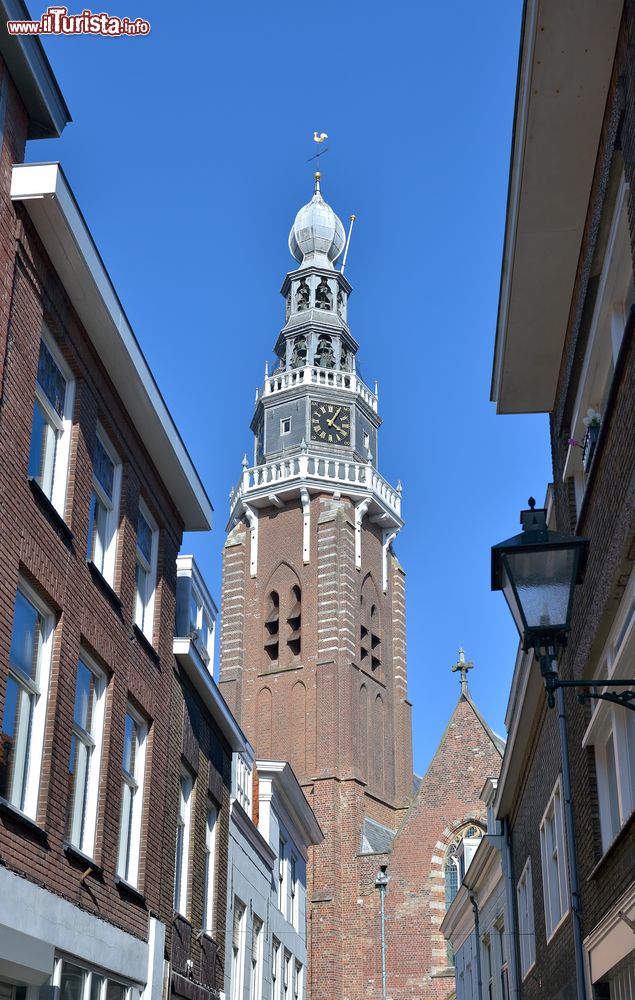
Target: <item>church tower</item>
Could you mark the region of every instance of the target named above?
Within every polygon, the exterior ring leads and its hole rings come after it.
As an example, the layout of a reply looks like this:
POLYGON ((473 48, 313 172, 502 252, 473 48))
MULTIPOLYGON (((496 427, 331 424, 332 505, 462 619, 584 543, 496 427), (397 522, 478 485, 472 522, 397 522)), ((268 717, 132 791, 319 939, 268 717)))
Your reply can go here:
POLYGON ((388 484, 378 472, 378 395, 361 379, 357 367, 358 345, 348 325, 351 286, 335 264, 346 243, 342 223, 322 197, 318 172, 313 197, 296 215, 288 245, 298 265, 284 279, 285 323, 274 345, 276 364, 257 394, 251 426, 254 437, 253 465, 245 455, 241 477, 230 495, 230 514, 223 567, 220 685, 224 696, 261 758, 287 759, 292 765, 325 833, 325 843, 315 850, 309 869, 309 926, 312 1000, 341 998, 354 969, 346 970, 345 941, 358 884, 357 857, 367 828, 395 830, 413 794, 410 704, 407 699, 404 574, 391 547, 401 527, 401 487, 388 484))

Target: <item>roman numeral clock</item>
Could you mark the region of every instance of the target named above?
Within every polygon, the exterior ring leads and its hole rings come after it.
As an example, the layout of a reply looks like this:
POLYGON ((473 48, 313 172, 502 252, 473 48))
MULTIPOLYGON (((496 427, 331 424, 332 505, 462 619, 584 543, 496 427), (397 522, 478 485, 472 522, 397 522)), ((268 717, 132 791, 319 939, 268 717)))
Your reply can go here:
POLYGON ((313 400, 311 400, 311 437, 313 441, 333 444, 350 445, 351 439, 350 408, 344 405, 313 400))

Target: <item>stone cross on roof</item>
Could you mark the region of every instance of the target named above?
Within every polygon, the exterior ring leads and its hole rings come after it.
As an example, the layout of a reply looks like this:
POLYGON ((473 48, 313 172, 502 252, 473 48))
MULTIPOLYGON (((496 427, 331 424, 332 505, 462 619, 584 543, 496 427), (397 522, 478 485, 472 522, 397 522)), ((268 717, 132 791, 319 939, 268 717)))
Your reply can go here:
POLYGON ((461 690, 462 694, 468 694, 467 679, 467 672, 474 667, 473 661, 465 661, 464 648, 459 648, 459 659, 451 668, 453 672, 460 671, 461 675, 461 690))

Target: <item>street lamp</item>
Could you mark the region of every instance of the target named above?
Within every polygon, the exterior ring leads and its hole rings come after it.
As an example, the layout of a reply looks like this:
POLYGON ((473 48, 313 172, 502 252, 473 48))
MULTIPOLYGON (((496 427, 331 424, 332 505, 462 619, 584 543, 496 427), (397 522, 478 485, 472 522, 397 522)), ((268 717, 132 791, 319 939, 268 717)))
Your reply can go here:
POLYGON ((381 865, 375 880, 375 887, 379 890, 380 896, 380 916, 381 938, 381 958, 382 980, 382 1000, 386 1000, 387 995, 386 986, 385 940, 385 895, 388 887, 389 877, 387 874, 387 865, 381 865))
POLYGON ((635 680, 609 681, 605 679, 591 681, 563 680, 558 677, 557 653, 566 646, 571 624, 571 615, 575 586, 583 581, 589 549, 589 539, 547 530, 545 509, 535 509, 535 499, 529 498, 529 509, 521 511, 522 532, 492 547, 492 590, 502 590, 518 629, 524 651, 533 649, 539 662, 550 708, 557 704, 560 738, 566 840, 569 859, 568 871, 573 925, 578 1000, 586 999, 583 943, 572 798, 568 737, 563 688, 568 687, 583 689, 578 700, 604 699, 635 710, 635 680), (627 689, 616 693, 606 688, 627 689))
POLYGON ((492 547, 492 590, 502 590, 518 629, 524 650, 533 649, 539 662, 550 708, 555 706, 555 691, 563 686, 584 689, 578 696, 578 700, 603 699, 635 710, 635 680, 560 680, 557 671, 557 654, 567 644, 575 586, 583 581, 589 549, 589 539, 548 530, 546 524, 546 510, 535 508, 535 499, 529 498, 529 509, 521 511, 522 532, 492 547), (597 689, 608 688, 625 688, 620 692, 597 689))

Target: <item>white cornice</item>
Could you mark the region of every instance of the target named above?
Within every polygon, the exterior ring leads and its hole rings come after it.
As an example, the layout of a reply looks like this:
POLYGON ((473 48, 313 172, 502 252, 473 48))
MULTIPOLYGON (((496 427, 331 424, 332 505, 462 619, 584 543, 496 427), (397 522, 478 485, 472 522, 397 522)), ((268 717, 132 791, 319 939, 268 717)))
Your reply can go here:
POLYGON ((229 745, 232 751, 245 751, 248 745, 246 738, 222 696, 212 676, 202 660, 194 642, 188 637, 175 637, 173 641, 173 653, 198 693, 229 745))
POLYGON ((550 411, 553 404, 570 305, 622 13, 623 0, 526 0, 518 75, 506 221, 491 398, 501 413, 550 411))
POLYGON ((324 840, 324 836, 314 813, 310 806, 290 764, 284 761, 256 760, 259 781, 271 781, 273 797, 277 797, 287 812, 288 816, 302 836, 307 846, 319 844, 324 840))

